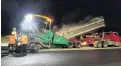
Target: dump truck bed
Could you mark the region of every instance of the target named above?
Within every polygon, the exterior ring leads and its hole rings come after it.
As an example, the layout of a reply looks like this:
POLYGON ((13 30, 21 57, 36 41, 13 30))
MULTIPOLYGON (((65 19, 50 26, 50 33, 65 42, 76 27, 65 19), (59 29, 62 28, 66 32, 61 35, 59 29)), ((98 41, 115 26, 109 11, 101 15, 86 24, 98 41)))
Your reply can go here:
POLYGON ((91 22, 86 23, 82 25, 83 24, 79 25, 77 26, 79 27, 73 28, 73 25, 72 28, 67 31, 66 29, 66 31, 62 30, 58 32, 60 36, 62 36, 66 38, 67 39, 69 39, 76 36, 83 34, 87 32, 89 32, 93 30, 98 29, 102 27, 105 27, 104 19, 101 15, 101 17, 97 17, 92 19, 92 20, 89 21, 91 22))

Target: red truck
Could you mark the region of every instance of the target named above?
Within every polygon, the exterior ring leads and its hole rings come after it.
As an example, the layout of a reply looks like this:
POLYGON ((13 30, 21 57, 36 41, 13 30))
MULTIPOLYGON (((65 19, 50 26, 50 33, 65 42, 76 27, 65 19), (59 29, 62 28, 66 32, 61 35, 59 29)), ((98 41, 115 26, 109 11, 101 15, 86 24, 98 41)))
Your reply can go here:
POLYGON ((108 47, 109 45, 118 46, 116 47, 121 47, 121 39, 118 33, 116 32, 103 32, 99 35, 100 34, 96 33, 92 35, 86 35, 86 38, 85 36, 84 41, 88 42, 87 43, 87 45, 91 45, 92 43, 93 47, 97 47, 96 48, 104 47, 108 47))

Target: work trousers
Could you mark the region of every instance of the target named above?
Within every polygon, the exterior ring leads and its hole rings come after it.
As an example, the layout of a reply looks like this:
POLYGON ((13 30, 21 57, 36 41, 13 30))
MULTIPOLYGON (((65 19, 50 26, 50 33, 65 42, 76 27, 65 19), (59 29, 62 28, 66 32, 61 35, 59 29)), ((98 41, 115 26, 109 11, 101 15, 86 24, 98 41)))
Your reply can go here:
POLYGON ((23 44, 22 47, 22 49, 21 54, 26 56, 27 54, 27 44, 23 44))
POLYGON ((14 51, 14 44, 10 44, 8 45, 9 51, 8 53, 12 53, 13 55, 14 51))

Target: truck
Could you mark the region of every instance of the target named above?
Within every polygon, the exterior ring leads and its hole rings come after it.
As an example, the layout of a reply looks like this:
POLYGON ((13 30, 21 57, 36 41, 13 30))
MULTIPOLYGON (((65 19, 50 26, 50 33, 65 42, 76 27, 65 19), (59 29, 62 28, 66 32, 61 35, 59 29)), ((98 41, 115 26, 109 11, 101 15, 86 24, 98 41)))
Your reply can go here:
POLYGON ((71 39, 77 36, 79 36, 88 32, 98 29, 102 27, 105 27, 104 18, 101 16, 99 17, 92 18, 92 20, 90 20, 90 22, 83 24, 79 25, 76 27, 73 26, 71 29, 66 30, 62 30, 58 31, 59 34, 54 33, 52 30, 48 30, 43 34, 34 34, 34 35, 33 39, 30 39, 29 45, 33 50, 34 51, 39 51, 41 47, 42 48, 47 48, 56 47, 71 48, 77 45, 75 44, 79 42, 79 40, 75 39, 73 40, 71 39), (76 40, 78 41, 75 41, 76 40))
POLYGON ((99 48, 104 47, 105 48, 109 46, 112 46, 121 47, 121 39, 118 33, 116 32, 111 32, 113 31, 109 32, 103 32, 99 34, 97 33, 95 33, 91 35, 86 35, 86 38, 85 36, 84 41, 86 41, 88 45, 93 45, 93 47, 99 48))

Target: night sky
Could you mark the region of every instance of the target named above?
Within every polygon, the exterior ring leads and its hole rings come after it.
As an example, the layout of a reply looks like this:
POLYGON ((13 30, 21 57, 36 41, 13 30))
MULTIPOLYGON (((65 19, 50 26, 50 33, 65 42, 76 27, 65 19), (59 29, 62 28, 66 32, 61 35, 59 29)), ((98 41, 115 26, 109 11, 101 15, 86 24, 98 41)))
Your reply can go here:
POLYGON ((54 18, 54 23, 55 25, 59 25, 66 22, 73 22, 71 23, 77 22, 84 19, 84 17, 90 15, 94 17, 97 16, 104 16, 106 25, 106 30, 110 30, 119 32, 120 34, 121 32, 121 1, 119 0, 2 0, 1 5, 1 21, 1 34, 4 35, 9 34, 13 27, 17 27, 18 29, 19 24, 23 18, 24 15, 28 13, 33 13, 45 15, 49 16, 53 18, 54 18))

